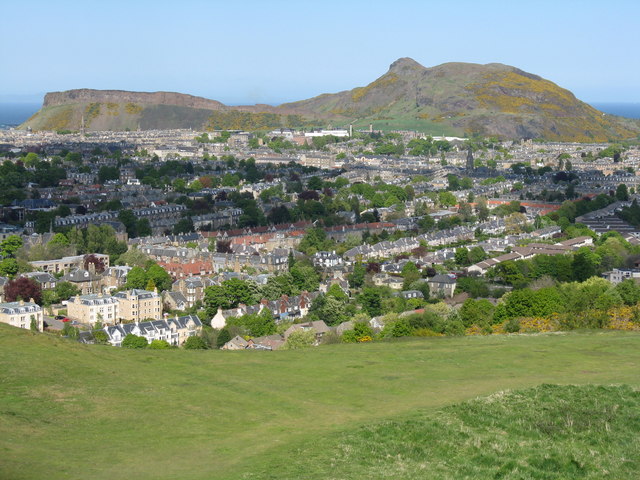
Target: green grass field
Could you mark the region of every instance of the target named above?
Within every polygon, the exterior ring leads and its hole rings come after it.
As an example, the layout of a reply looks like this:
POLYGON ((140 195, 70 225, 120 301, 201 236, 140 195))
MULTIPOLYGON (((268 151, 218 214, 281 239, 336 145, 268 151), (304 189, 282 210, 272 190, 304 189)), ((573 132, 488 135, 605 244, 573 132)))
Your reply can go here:
MULTIPOLYGON (((459 416, 468 407, 451 405, 507 389, 524 389, 545 383, 566 384, 624 384, 640 387, 640 335, 630 332, 596 332, 544 335, 413 339, 408 341, 354 345, 332 345, 304 351, 256 352, 187 351, 138 351, 74 344, 65 340, 14 329, 0 324, 0 479, 107 479, 378 478, 446 478, 433 469, 431 477, 417 475, 424 470, 413 441, 438 430, 429 419, 459 416), (366 462, 371 435, 386 435, 397 450, 406 444, 410 457, 403 471, 394 457, 388 462, 366 462), (417 427, 405 440, 393 430, 409 421, 417 427), (357 455, 361 463, 350 461, 350 454, 357 455)), ((488 468, 470 471, 468 478, 484 478, 482 472, 491 471, 491 459, 478 458, 469 468, 488 468)), ((503 476, 507 478, 557 478, 553 477, 503 476)))

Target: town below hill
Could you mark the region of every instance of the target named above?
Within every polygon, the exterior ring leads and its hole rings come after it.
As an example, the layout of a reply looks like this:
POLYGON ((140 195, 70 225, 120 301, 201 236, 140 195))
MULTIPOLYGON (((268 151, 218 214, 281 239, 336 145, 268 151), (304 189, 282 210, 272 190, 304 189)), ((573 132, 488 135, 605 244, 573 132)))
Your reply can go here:
POLYGON ((495 138, 430 137, 413 131, 390 132, 329 129, 310 131, 279 128, 268 132, 165 130, 129 132, 0 132, 0 214, 0 321, 22 328, 62 335, 84 343, 139 348, 295 349, 333 343, 367 343, 396 337, 482 335, 561 331, 582 328, 640 330, 640 212, 637 175, 640 150, 635 142, 613 143, 502 142, 495 138))

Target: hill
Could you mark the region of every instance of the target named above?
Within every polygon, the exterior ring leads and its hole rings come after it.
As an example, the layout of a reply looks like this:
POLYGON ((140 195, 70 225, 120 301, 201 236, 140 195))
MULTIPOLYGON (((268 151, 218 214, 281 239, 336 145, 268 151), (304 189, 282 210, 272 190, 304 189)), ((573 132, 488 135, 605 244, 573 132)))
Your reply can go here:
POLYGON ((410 58, 401 58, 391 65, 388 72, 367 86, 335 94, 326 94, 305 101, 286 104, 288 108, 325 114, 329 118, 349 120, 360 126, 370 123, 376 128, 417 129, 426 128, 440 134, 468 135, 473 133, 506 138, 539 138, 562 141, 606 141, 610 138, 634 137, 640 131, 636 122, 606 115, 576 98, 572 93, 545 79, 510 66, 495 63, 484 65, 465 63, 447 63, 427 69, 410 58))
MULTIPOLYGON (((19 330, 0 324, 0 367, 2 382, 0 393, 0 478, 21 479, 93 478, 186 479, 298 478, 306 457, 311 478, 359 478, 340 473, 325 462, 333 452, 346 452, 345 441, 352 435, 378 438, 365 432, 385 427, 385 421, 400 422, 422 416, 436 415, 439 408, 507 389, 523 389, 546 383, 575 384, 625 383, 639 387, 640 335, 630 332, 598 332, 529 336, 438 338, 360 345, 331 345, 305 351, 259 352, 187 351, 132 351, 110 347, 81 345, 46 335, 19 330)), ((353 452, 361 451, 362 440, 354 439, 353 452)), ((480 456, 469 461, 480 466, 486 461, 480 456)), ((398 475, 393 478, 415 478, 398 475)))
POLYGON ((580 101, 570 92, 549 81, 511 66, 494 63, 485 65, 465 63, 452 63, 426 68, 409 58, 401 58, 392 64, 387 72, 367 86, 333 94, 325 94, 306 100, 280 105, 227 106, 217 101, 177 93, 163 92, 148 93, 111 90, 103 91, 86 89, 47 93, 42 109, 21 126, 41 130, 80 129, 83 121, 87 130, 112 130, 170 128, 267 130, 281 126, 298 127, 328 124, 366 127, 370 124, 379 130, 410 129, 433 134, 462 135, 478 134, 512 139, 533 138, 560 141, 598 142, 635 137, 640 133, 640 122, 605 114, 580 101))

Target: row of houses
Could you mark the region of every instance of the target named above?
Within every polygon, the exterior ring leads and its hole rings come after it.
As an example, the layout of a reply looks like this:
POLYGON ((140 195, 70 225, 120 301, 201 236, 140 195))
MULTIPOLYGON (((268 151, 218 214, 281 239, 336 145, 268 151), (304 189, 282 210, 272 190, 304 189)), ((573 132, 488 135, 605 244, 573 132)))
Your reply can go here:
POLYGON ((321 293, 319 292, 303 292, 299 295, 290 297, 286 295, 282 295, 279 299, 271 301, 266 299, 255 305, 248 306, 244 304, 240 304, 235 308, 224 310, 219 308, 217 312, 211 320, 211 327, 218 329, 223 328, 226 324, 229 318, 252 314, 257 314, 268 308, 276 322, 281 322, 294 320, 306 316, 314 299, 321 293))
POLYGON ((511 252, 500 256, 481 261, 467 268, 467 272, 482 275, 486 274, 488 270, 497 265, 506 261, 525 260, 530 259, 537 255, 559 255, 564 254, 581 247, 593 244, 593 239, 588 236, 582 236, 553 244, 537 243, 531 243, 524 247, 514 247, 511 252))
MULTIPOLYGON (((106 326, 100 330, 106 334, 108 343, 114 346, 120 347, 126 336, 130 334, 143 337, 150 343, 155 340, 162 340, 167 342, 173 346, 181 346, 189 337, 199 335, 202 330, 202 324, 199 318, 194 315, 183 316, 158 320, 106 326)), ((93 331, 80 332, 79 340, 84 343, 95 343, 93 331)))

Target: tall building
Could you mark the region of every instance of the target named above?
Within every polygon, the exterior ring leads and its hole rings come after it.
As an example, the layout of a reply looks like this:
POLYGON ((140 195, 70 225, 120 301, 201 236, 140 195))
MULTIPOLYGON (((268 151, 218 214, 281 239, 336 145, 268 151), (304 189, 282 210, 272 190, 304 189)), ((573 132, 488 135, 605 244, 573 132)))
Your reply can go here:
POLYGON ((467 153, 466 164, 466 169, 470 171, 474 170, 474 159, 473 155, 472 150, 473 149, 469 148, 467 153))

